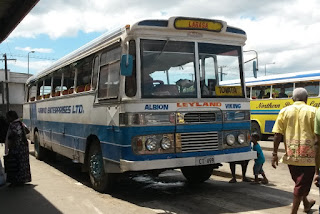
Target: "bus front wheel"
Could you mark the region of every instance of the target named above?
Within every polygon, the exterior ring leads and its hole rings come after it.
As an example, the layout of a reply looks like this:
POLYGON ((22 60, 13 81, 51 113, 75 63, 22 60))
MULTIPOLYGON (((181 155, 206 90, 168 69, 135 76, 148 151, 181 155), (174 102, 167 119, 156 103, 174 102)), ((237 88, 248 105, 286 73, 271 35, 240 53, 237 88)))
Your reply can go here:
POLYGON ((90 146, 89 153, 88 164, 90 180, 93 188, 97 191, 102 193, 110 191, 113 183, 114 183, 114 178, 113 174, 107 173, 106 172, 105 173, 103 159, 100 144, 96 142, 90 146))
POLYGON ((260 140, 264 141, 268 140, 269 135, 263 134, 262 135, 261 130, 259 124, 256 122, 252 122, 251 125, 251 130, 252 134, 254 132, 258 133, 258 134, 260 138, 260 140))
POLYGON ((202 183, 209 179, 212 174, 213 170, 214 167, 209 165, 205 166, 195 166, 185 167, 181 168, 182 173, 189 183, 193 184, 197 184, 202 183))
POLYGON ((259 124, 256 122, 252 122, 251 125, 251 131, 252 133, 256 132, 259 136, 260 140, 262 137, 261 130, 259 124))
POLYGON ((39 133, 37 132, 35 132, 34 139, 34 152, 36 159, 41 160, 43 160, 45 155, 45 148, 43 148, 40 144, 40 140, 39 133))

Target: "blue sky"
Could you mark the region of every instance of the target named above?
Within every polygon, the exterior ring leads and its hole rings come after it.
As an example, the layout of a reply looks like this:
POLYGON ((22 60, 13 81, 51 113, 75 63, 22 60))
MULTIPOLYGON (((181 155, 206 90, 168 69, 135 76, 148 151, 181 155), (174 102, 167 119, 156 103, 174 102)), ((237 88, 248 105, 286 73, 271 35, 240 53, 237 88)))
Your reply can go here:
MULTIPOLYGON (((11 71, 23 73, 27 73, 27 66, 28 52, 35 51, 35 52, 29 54, 29 71, 31 75, 43 69, 58 59, 80 47, 85 44, 89 42, 100 35, 102 34, 97 32, 91 33, 86 33, 79 31, 76 37, 63 37, 56 39, 52 39, 47 35, 43 34, 38 36, 35 38, 27 38, 21 37, 12 39, 8 39, 0 45, 0 53, 6 53, 8 58, 12 59, 16 59, 16 61, 10 61, 8 67, 11 71)), ((0 68, 3 68, 4 65, 0 63, 0 68)))
MULTIPOLYGON (((31 74, 37 73, 58 59, 104 33, 118 27, 122 27, 126 24, 130 24, 143 19, 166 19, 173 16, 185 16, 218 19, 226 21, 229 25, 239 27, 246 31, 248 38, 244 50, 256 50, 259 55, 259 69, 258 76, 263 76, 266 68, 268 74, 273 74, 320 69, 320 61, 318 57, 320 53, 320 17, 318 13, 320 9, 320 2, 316 0, 283 0, 275 1, 229 0, 222 1, 200 0, 195 4, 195 0, 164 0, 160 1, 148 0, 134 0, 122 1, 110 0, 106 1, 92 0, 80 0, 76 1, 70 0, 41 0, 10 35, 7 39, 0 44, 0 54, 6 53, 8 57, 18 60, 9 62, 8 67, 13 72, 27 73, 27 55, 32 49, 36 52, 30 54, 30 61, 29 68, 31 74)), ((252 76, 252 64, 248 63, 244 68, 248 76, 252 76)), ((255 56, 253 52, 247 52, 244 57, 245 61, 255 56)), ((0 69, 4 67, 4 63, 0 61, 0 69)))

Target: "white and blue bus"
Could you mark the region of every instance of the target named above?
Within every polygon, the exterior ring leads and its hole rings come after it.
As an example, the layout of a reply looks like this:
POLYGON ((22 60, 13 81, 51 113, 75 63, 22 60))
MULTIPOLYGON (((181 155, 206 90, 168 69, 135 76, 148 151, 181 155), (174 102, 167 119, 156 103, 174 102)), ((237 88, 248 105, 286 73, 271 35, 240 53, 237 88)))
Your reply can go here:
POLYGON ((51 150, 82 164, 89 173, 93 188, 101 192, 111 189, 114 178, 118 173, 173 169, 180 169, 189 182, 198 183, 209 179, 213 169, 218 167, 223 162, 247 160, 257 157, 250 147, 250 109, 249 100, 245 95, 242 50, 246 40, 246 33, 241 29, 229 26, 225 21, 183 17, 172 17, 167 20, 144 20, 104 35, 64 57, 45 70, 30 78, 27 82, 26 101, 24 107, 24 120, 31 130, 30 138, 35 145, 35 157, 42 160, 51 150), (231 85, 225 83, 231 80, 238 83, 231 85))

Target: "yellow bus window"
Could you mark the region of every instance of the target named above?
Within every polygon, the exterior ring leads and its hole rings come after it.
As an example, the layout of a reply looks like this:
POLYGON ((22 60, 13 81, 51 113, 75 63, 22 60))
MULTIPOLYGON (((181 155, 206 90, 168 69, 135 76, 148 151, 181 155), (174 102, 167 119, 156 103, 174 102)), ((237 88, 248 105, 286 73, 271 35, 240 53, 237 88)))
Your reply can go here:
POLYGON ((306 89, 308 93, 308 96, 311 97, 315 97, 319 95, 319 82, 298 82, 295 87, 297 88, 298 87, 302 87, 306 89))
POLYGON ((273 94, 274 98, 287 98, 292 97, 293 87, 293 83, 289 83, 287 84, 283 84, 273 85, 273 94))
POLYGON ((252 94, 251 98, 254 99, 266 99, 270 98, 270 93, 271 87, 269 86, 256 86, 252 88, 252 94))

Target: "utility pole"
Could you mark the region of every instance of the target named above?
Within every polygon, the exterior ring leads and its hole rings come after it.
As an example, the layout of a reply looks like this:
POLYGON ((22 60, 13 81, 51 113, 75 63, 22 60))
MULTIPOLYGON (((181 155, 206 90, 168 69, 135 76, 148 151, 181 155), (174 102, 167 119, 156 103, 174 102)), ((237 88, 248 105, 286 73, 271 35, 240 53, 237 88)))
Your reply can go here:
MULTIPOLYGON (((3 59, 5 63, 5 77, 6 93, 6 112, 8 112, 10 108, 9 95, 8 75, 7 62, 9 60, 17 60, 15 59, 7 59, 7 55, 5 54, 3 54, 4 59, 3 59)), ((3 94, 2 95, 3 97, 3 94)))
POLYGON ((1 89, 0 90, 1 90, 2 100, 2 105, 3 103, 2 110, 2 115, 3 117, 6 111, 5 102, 4 93, 5 89, 4 85, 4 81, 2 81, 0 85, 1 85, 1 89))
POLYGON ((223 73, 223 68, 228 67, 226 66, 219 66, 220 70, 219 74, 220 72, 220 81, 223 81, 223 75, 226 75, 226 73, 223 73))

